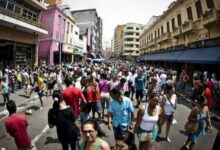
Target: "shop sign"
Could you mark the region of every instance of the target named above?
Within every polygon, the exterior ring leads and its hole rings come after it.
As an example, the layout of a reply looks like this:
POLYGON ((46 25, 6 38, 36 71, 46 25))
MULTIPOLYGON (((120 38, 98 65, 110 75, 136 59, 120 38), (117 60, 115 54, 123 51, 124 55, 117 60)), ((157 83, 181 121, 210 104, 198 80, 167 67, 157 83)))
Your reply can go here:
POLYGON ((197 35, 196 38, 197 41, 206 40, 204 39, 209 39, 209 34, 207 33, 205 34, 197 35))

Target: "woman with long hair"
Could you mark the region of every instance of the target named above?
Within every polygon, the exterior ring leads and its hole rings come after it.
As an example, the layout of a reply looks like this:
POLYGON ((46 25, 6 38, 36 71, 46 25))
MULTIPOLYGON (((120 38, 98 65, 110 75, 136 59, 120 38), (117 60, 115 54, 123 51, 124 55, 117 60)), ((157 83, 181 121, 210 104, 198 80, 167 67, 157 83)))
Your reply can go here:
POLYGON ((152 93, 150 97, 149 102, 144 106, 139 109, 137 115, 137 119, 134 130, 134 133, 137 133, 139 140, 139 150, 151 150, 155 141, 157 135, 158 129, 157 124, 160 118, 161 112, 162 112, 160 106, 158 106, 159 96, 157 93, 152 93))
POLYGON ((161 120, 159 127, 159 132, 158 132, 160 135, 162 128, 162 127, 166 121, 166 138, 167 142, 171 143, 170 142, 169 134, 170 132, 170 128, 172 124, 174 117, 174 112, 176 111, 177 105, 177 97, 175 93, 175 89, 174 85, 168 84, 167 86, 166 84, 165 91, 165 95, 162 97, 162 101, 161 105, 160 105, 163 111, 163 117, 161 118, 165 118, 161 120))
MULTIPOLYGON (((191 150, 192 150, 194 146, 197 142, 200 134, 201 132, 204 136, 207 131, 211 131, 211 122, 210 118, 209 109, 207 105, 207 98, 205 96, 201 95, 202 96, 198 96, 197 100, 198 102, 198 106, 195 106, 192 110, 189 116, 188 117, 188 121, 193 122, 194 127, 191 128, 196 130, 188 133, 188 138, 184 146, 188 149, 191 150)), ((186 129, 186 124, 185 127, 186 129)))
POLYGON ((60 91, 54 91, 53 96, 54 103, 53 104, 53 108, 49 110, 48 115, 48 119, 49 127, 52 128, 56 125, 58 138, 61 143, 63 150, 68 150, 70 145, 71 149, 72 150, 77 150, 77 145, 76 143, 78 135, 79 129, 79 127, 77 121, 74 116, 74 112, 72 108, 73 107, 67 106, 65 102, 60 91))

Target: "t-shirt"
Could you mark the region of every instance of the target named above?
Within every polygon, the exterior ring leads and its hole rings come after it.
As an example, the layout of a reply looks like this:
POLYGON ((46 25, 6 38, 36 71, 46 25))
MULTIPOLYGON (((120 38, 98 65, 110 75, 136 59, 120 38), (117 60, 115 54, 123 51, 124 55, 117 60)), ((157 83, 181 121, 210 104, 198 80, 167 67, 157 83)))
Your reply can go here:
POLYGON ((79 100, 83 100, 85 99, 83 94, 81 90, 74 87, 70 87, 66 89, 62 92, 62 94, 64 99, 67 104, 68 105, 69 105, 73 108, 74 112, 74 113, 76 117, 79 116, 80 113, 79 108, 79 100))
POLYGON ((31 142, 30 136, 29 135, 27 131, 27 128, 28 124, 25 115, 21 114, 15 114, 13 115, 12 115, 5 120, 5 124, 6 130, 12 137, 14 137, 15 142, 17 146, 17 147, 22 148, 26 148, 30 146, 31 142))
POLYGON ((56 126, 57 127, 57 131, 58 139, 62 142, 72 142, 77 140, 77 130, 75 126, 74 125, 75 119, 73 109, 70 107, 67 108, 62 110, 55 111, 52 109, 49 110, 48 115, 48 123, 56 126))

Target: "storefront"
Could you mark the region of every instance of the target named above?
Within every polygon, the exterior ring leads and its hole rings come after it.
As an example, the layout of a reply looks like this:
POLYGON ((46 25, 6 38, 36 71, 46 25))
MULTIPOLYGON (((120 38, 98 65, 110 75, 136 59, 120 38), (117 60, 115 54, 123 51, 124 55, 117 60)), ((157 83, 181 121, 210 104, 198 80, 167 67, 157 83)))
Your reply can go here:
POLYGON ((34 58, 33 58, 35 54, 34 50, 35 46, 36 45, 32 45, 23 43, 14 42, 12 41, 0 40, 0 48, 1 50, 0 61, 2 64, 6 64, 12 66, 18 66, 16 65, 23 66, 28 66, 28 65, 32 66, 34 58))

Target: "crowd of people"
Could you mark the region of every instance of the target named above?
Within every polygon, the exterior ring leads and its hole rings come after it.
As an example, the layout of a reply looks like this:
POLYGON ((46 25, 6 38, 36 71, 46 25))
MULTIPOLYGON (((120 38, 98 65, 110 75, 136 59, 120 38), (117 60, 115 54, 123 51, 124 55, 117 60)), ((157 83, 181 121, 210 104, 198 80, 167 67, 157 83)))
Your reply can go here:
MULTIPOLYGON (((106 150, 110 149, 109 144, 101 138, 105 133, 101 132, 97 122, 104 119, 107 123, 108 129, 114 132, 115 145, 114 149, 119 150, 134 150, 138 149, 143 150, 148 150, 152 149, 158 134, 161 134, 163 125, 166 123, 166 142, 172 143, 169 134, 173 124, 176 122, 174 115, 178 107, 178 95, 183 97, 186 93, 186 84, 191 81, 186 68, 179 72, 170 68, 165 68, 139 64, 132 65, 127 62, 118 60, 110 60, 100 64, 82 63, 66 67, 61 65, 55 66, 42 66, 31 68, 30 67, 24 68, 20 67, 12 68, 1 68, 0 75, 1 82, 0 83, 5 106, 9 112, 9 116, 5 121, 6 131, 14 138, 18 149, 36 149, 36 146, 31 141, 27 129, 28 124, 24 115, 20 114, 16 114, 16 105, 14 101, 10 99, 10 94, 22 89, 28 99, 33 93, 37 91, 41 105, 39 109, 44 109, 43 100, 44 96, 52 96, 53 101, 53 105, 48 114, 48 123, 50 128, 56 127, 58 138, 62 146, 63 150, 68 150, 69 146, 73 150, 106 150), (135 145, 135 134, 137 134, 139 145, 135 145), (137 109, 137 117, 133 112, 137 109)), ((220 82, 217 81, 216 75, 212 75, 207 73, 202 76, 197 73, 194 73, 191 80, 193 84, 193 88, 191 98, 196 104, 189 115, 185 126, 185 130, 188 135, 184 148, 192 150, 197 141, 201 132, 203 135, 212 130, 209 111, 214 105, 219 108, 220 88, 220 82)))

